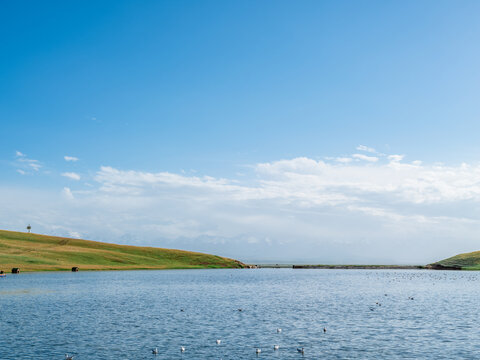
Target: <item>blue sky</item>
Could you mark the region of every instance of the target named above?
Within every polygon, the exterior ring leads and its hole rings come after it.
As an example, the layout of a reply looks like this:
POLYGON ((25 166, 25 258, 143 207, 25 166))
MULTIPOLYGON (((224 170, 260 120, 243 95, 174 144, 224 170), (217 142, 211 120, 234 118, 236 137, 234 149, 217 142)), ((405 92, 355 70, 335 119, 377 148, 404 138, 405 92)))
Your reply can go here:
POLYGON ((480 91, 478 1, 86 1, 2 2, 0 14, 0 191, 3 195, 0 227, 14 230, 30 222, 38 232, 62 235, 75 234, 97 240, 187 248, 249 259, 300 260, 307 252, 313 261, 426 261, 455 252, 477 249, 477 169, 480 152, 478 95, 480 91), (406 241, 416 244, 415 257, 395 251, 406 241), (93 224, 88 215, 100 208, 99 223, 111 223, 115 231, 93 224), (350 175, 352 183, 346 184, 337 179, 338 171, 350 175), (453 234, 447 235, 435 224, 448 222, 453 234), (410 229, 407 235, 392 234, 392 228, 410 229), (398 163, 417 167, 399 170, 398 163), (287 226, 281 232, 276 220, 287 226), (66 162, 65 155, 79 160, 66 162), (340 197, 324 200, 333 193, 340 197), (230 214, 228 221, 219 215, 230 214))

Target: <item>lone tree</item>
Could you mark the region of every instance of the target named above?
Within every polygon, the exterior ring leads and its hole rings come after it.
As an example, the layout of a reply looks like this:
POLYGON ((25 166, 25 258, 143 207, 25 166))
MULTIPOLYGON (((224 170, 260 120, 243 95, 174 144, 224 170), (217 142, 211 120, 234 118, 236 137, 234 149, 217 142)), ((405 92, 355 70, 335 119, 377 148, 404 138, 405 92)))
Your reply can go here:
POLYGON ((30 233, 31 227, 30 223, 26 228, 28 231, 28 233, 30 233))

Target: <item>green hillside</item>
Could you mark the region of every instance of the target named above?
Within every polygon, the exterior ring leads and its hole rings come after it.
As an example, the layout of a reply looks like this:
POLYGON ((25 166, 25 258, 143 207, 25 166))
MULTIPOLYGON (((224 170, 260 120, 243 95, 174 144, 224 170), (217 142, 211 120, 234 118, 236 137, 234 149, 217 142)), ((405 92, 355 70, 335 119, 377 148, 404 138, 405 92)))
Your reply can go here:
POLYGON ((443 268, 467 270, 480 270, 480 251, 474 251, 476 252, 465 253, 454 256, 437 262, 432 264, 428 265, 429 268, 443 268))
POLYGON ((179 250, 121 245, 92 241, 0 230, 0 269, 8 273, 13 267, 17 267, 24 271, 41 271, 70 270, 74 266, 78 266, 82 270, 121 270, 144 269, 186 269, 209 268, 243 268, 244 264, 235 260, 207 254, 179 250))

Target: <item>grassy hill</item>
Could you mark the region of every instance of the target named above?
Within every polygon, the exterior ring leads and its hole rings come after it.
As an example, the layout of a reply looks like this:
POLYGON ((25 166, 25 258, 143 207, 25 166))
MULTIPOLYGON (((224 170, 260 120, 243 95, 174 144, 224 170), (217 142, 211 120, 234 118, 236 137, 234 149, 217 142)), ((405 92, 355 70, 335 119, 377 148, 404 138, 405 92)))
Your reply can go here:
POLYGON ((39 271, 70 270, 74 266, 78 266, 82 270, 121 270, 144 269, 185 269, 208 268, 241 268, 245 265, 235 260, 207 254, 179 250, 121 245, 92 241, 25 233, 0 230, 0 270, 8 272, 14 267, 18 267, 23 271, 39 271))
POLYGON ((435 268, 443 268, 467 270, 480 270, 480 251, 474 251, 476 252, 465 253, 454 256, 437 262, 429 265, 426 267, 435 268))

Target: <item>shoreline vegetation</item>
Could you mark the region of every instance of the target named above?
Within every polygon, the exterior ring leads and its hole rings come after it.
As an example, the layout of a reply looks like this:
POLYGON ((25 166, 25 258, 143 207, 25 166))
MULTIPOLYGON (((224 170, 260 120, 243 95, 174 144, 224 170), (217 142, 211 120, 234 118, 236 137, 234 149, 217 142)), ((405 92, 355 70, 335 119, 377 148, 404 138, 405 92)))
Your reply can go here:
POLYGON ((437 262, 429 265, 430 266, 436 269, 459 270, 480 270, 480 251, 476 251, 472 252, 459 254, 454 256, 437 262))
POLYGON ((315 265, 303 264, 295 265, 297 264, 267 264, 255 265, 255 267, 262 268, 282 268, 305 269, 384 269, 395 269, 416 270, 420 269, 427 270, 480 270, 480 251, 473 252, 460 254, 434 263, 424 265, 363 265, 365 264, 358 265, 350 264, 352 265, 338 264, 319 264, 315 265))
POLYGON ((293 269, 424 269, 424 266, 416 265, 409 266, 407 265, 293 265, 293 269))
POLYGON ((71 271, 73 267, 77 267, 81 270, 122 270, 197 269, 222 268, 243 268, 247 266, 236 260, 209 254, 171 249, 122 245, 94 241, 51 236, 29 233, 0 230, 0 271, 9 272, 14 268, 18 268, 22 271, 71 271))
POLYGON ((431 269, 427 266, 419 265, 368 265, 360 264, 362 265, 346 264, 318 264, 314 265, 302 264, 297 265, 295 264, 260 264, 258 265, 254 265, 258 268, 282 268, 305 269, 431 269))
POLYGON ((468 267, 456 265, 452 265, 442 264, 439 262, 426 265, 333 265, 329 264, 309 265, 304 264, 298 265, 276 264, 272 264, 254 265, 254 267, 259 268, 282 268, 305 269, 337 269, 358 270, 362 269, 367 270, 379 270, 383 269, 402 270, 480 270, 480 266, 472 267, 468 267))

